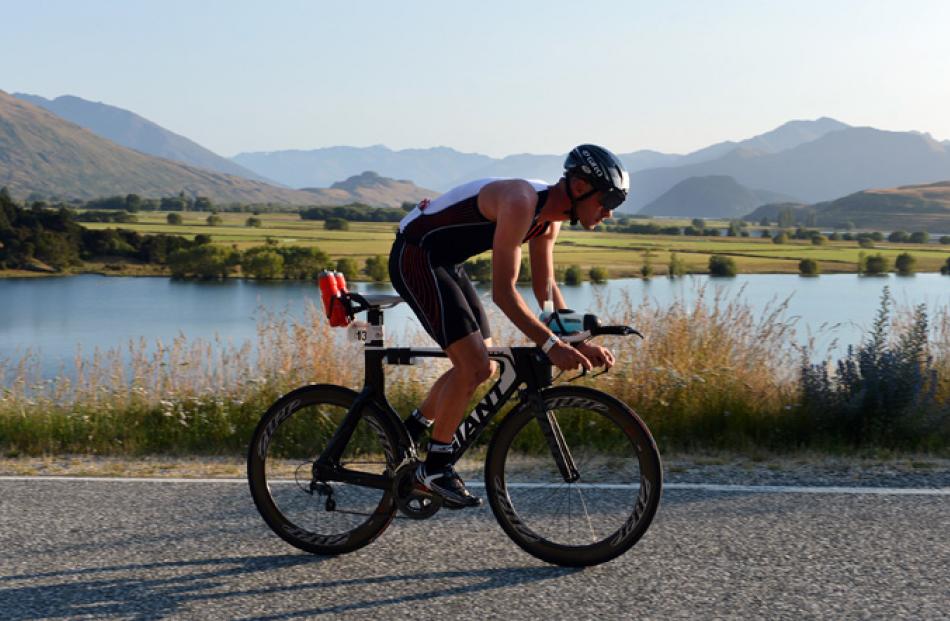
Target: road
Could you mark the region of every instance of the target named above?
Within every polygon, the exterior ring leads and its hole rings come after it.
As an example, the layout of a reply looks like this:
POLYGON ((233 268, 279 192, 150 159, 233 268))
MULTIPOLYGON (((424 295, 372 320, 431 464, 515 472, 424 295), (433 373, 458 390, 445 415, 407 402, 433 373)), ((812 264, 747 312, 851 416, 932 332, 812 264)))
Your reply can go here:
POLYGON ((950 494, 924 495, 728 491, 678 488, 666 490, 656 521, 640 543, 620 559, 585 571, 550 567, 523 553, 499 530, 488 508, 439 514, 425 523, 400 519, 374 544, 344 557, 320 558, 300 553, 271 534, 254 510, 245 484, 237 483, 176 483, 0 479, 0 618, 10 621, 47 618, 92 618, 289 619, 336 617, 359 619, 449 619, 453 618, 556 619, 867 618, 946 619, 950 610, 950 494))

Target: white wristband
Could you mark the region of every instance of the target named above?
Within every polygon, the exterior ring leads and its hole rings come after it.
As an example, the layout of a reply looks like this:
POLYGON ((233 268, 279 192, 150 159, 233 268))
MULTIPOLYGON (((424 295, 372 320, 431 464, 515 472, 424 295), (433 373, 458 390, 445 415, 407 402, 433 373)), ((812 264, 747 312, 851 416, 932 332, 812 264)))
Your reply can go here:
POLYGON ((558 343, 562 340, 555 335, 553 333, 541 347, 543 353, 547 354, 553 347, 553 346, 558 343))

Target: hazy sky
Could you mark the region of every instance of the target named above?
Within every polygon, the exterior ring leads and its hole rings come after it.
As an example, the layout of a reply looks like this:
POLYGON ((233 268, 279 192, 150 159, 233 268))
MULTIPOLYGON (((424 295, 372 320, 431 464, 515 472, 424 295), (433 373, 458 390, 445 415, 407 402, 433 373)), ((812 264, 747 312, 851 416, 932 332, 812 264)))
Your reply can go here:
POLYGON ((228 157, 242 151, 381 144, 394 148, 445 146, 497 156, 523 152, 560 154, 579 141, 599 142, 621 153, 649 147, 668 152, 686 152, 724 139, 741 139, 773 128, 787 120, 831 116, 850 124, 931 132, 938 140, 950 137, 950 2, 875 0, 572 2, 563 1, 393 2, 244 1, 0 0, 0 90, 54 96, 69 94, 126 108, 228 157))

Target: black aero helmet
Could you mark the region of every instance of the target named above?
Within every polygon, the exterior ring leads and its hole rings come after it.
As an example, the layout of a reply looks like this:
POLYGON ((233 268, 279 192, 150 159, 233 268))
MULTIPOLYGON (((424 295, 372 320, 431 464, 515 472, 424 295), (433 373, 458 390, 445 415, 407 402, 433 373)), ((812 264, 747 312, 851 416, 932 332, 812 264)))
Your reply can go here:
MULTIPOLYGON (((617 208, 626 199, 629 188, 629 176, 619 158, 603 147, 589 144, 576 146, 567 156, 564 163, 565 175, 568 179, 573 176, 587 180, 594 187, 591 191, 579 197, 570 196, 570 184, 568 184, 568 193, 571 199, 573 213, 575 203, 598 191, 604 191, 603 206, 610 210, 617 208)), ((576 219, 572 212, 572 221, 576 219)))

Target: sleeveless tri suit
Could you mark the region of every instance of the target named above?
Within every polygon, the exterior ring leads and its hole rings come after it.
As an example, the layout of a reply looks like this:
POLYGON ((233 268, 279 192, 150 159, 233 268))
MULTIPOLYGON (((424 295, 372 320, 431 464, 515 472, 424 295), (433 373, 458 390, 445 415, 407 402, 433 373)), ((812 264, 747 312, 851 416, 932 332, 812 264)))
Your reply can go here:
MULTIPOLYGON (((478 206, 478 194, 484 186, 500 179, 486 178, 463 184, 430 201, 422 201, 402 219, 389 259, 390 278, 395 289, 414 311, 425 329, 443 349, 477 330, 487 339, 490 335, 487 318, 477 293, 464 270, 463 261, 492 249, 496 224, 483 216, 478 206)), ((531 180, 531 184, 538 194, 538 201, 533 222, 522 243, 541 235, 548 229, 549 223, 538 223, 538 217, 547 199, 549 186, 544 182, 531 180)))

